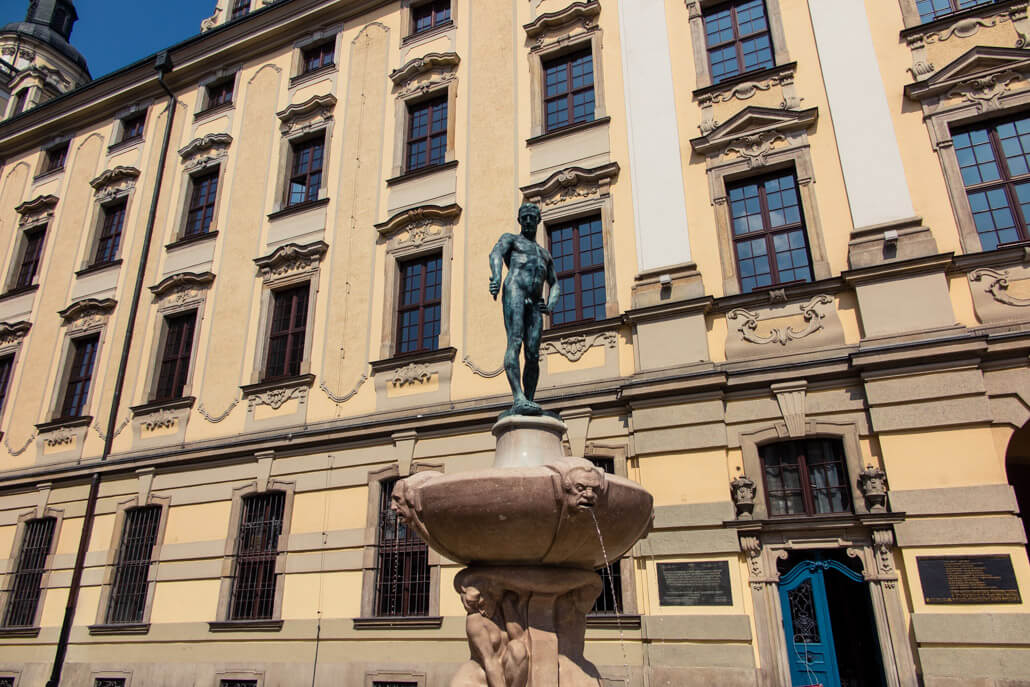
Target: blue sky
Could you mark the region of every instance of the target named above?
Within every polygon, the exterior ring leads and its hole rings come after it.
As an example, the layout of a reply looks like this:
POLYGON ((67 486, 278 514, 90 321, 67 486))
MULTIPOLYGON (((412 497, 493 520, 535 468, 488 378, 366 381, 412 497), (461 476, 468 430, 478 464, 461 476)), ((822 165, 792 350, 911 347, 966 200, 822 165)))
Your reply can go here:
MULTIPOLYGON (((212 13, 217 0, 74 0, 79 19, 72 32, 71 42, 86 58, 93 78, 107 74, 200 32, 201 21, 212 13)), ((29 0, 0 0, 0 26, 10 22, 24 20, 29 0)))

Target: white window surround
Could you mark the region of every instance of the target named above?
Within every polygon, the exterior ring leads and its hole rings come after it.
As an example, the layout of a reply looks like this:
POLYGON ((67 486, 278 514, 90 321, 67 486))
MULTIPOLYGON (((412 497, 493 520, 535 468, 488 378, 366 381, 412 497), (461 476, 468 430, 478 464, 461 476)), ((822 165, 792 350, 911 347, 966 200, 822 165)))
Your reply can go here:
POLYGON ((102 173, 89 182, 94 190, 94 202, 91 209, 90 230, 84 233, 87 242, 79 249, 83 252, 80 260, 81 270, 93 267, 97 245, 102 228, 105 209, 124 200, 125 206, 118 252, 114 260, 115 264, 120 260, 130 232, 132 212, 134 205, 134 192, 140 172, 137 168, 119 165, 102 173))
POLYGON ((313 78, 320 74, 337 70, 340 64, 342 45, 342 25, 337 24, 317 29, 294 41, 291 60, 290 81, 290 88, 307 82, 309 76, 313 78), (303 72, 303 51, 308 48, 331 41, 334 45, 334 57, 333 64, 308 72, 303 72))
POLYGON ((406 167, 407 134, 409 119, 409 108, 419 103, 445 94, 447 98, 447 141, 444 165, 455 160, 455 131, 457 112, 457 72, 461 58, 454 52, 444 53, 432 53, 410 60, 390 74, 395 98, 395 123, 394 150, 391 179, 409 174, 419 174, 437 169, 440 165, 431 165, 408 171, 406 167))
POLYGON ((223 189, 230 144, 233 140, 231 135, 224 133, 215 133, 194 139, 178 151, 182 162, 183 180, 179 194, 179 206, 178 219, 170 243, 174 243, 184 238, 193 188, 194 179, 205 174, 214 169, 218 169, 219 175, 215 201, 216 209, 208 231, 197 236, 198 238, 215 233, 218 229, 220 212, 223 200, 223 189))
POLYGON ((308 207, 309 203, 288 204, 289 192, 288 180, 291 172, 294 146, 311 139, 322 137, 323 143, 323 155, 321 180, 317 196, 317 201, 324 201, 327 197, 330 163, 330 152, 334 119, 334 113, 337 99, 333 94, 315 95, 301 103, 292 104, 276 114, 280 121, 281 140, 279 162, 274 190, 274 197, 272 214, 300 206, 308 207))
MULTIPOLYGON (((6 278, 4 282, 6 292, 14 289, 21 268, 27 241, 27 234, 42 227, 47 227, 53 221, 55 214, 55 208, 59 201, 58 197, 49 195, 38 196, 17 206, 14 210, 19 214, 18 228, 15 233, 16 239, 13 248, 6 278)), ((41 252, 41 263, 33 279, 33 286, 38 285, 43 267, 42 261, 47 258, 47 245, 50 241, 50 236, 53 232, 48 230, 44 237, 41 252)))

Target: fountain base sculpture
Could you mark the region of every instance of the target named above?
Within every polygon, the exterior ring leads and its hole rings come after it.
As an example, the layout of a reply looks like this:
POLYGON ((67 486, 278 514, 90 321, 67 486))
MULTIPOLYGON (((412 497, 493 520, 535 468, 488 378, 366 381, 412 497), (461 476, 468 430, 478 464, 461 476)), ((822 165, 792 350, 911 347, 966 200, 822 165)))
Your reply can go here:
POLYGON ((393 509, 441 555, 468 565, 454 581, 467 613, 466 628, 471 656, 454 677, 450 687, 599 687, 599 672, 584 656, 586 616, 602 589, 601 577, 594 571, 626 553, 649 530, 653 517, 653 498, 636 482, 604 473, 587 460, 562 455, 563 423, 547 416, 506 416, 494 426, 498 449, 493 468, 452 474, 423 471, 397 483, 392 496, 393 509))

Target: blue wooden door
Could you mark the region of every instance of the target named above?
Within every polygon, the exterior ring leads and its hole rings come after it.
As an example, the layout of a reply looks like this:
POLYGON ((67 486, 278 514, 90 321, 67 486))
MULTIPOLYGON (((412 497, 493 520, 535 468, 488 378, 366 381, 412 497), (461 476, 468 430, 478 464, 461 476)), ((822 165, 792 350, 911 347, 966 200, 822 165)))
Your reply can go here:
POLYGON ((824 576, 827 572, 842 574, 854 581, 862 582, 861 576, 838 562, 830 560, 805 560, 781 577, 779 589, 792 686, 821 685, 825 687, 841 687, 841 683, 835 650, 824 576))

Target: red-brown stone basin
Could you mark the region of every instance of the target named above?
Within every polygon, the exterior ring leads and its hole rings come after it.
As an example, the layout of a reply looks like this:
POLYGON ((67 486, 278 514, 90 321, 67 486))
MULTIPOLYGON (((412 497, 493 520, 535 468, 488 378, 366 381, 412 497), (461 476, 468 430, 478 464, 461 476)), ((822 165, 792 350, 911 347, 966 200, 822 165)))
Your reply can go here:
POLYGON ((596 530, 600 529, 609 562, 626 553, 635 542, 647 534, 653 518, 653 497, 636 482, 606 474, 583 459, 565 458, 541 467, 495 468, 452 474, 421 472, 398 483, 393 495, 394 508, 439 553, 459 563, 489 565, 550 565, 593 570, 606 564, 596 530))

